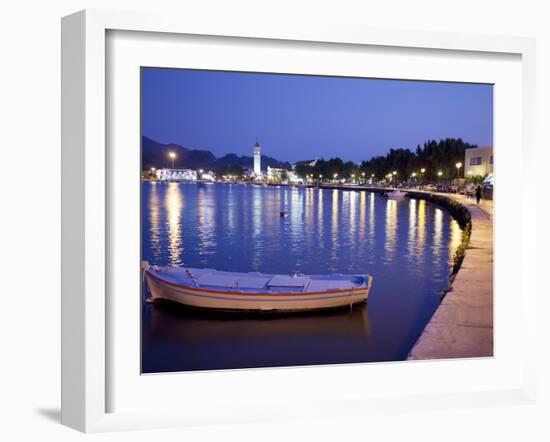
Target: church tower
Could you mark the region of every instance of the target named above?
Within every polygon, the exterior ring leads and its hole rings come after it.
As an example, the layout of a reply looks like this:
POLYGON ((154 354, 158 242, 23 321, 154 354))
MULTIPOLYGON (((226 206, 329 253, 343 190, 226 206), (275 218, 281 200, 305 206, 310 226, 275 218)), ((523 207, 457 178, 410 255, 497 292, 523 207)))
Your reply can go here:
POLYGON ((257 177, 261 175, 261 160, 260 145, 257 138, 256 138, 256 142, 254 146, 254 156, 253 154, 254 160, 254 173, 257 177))

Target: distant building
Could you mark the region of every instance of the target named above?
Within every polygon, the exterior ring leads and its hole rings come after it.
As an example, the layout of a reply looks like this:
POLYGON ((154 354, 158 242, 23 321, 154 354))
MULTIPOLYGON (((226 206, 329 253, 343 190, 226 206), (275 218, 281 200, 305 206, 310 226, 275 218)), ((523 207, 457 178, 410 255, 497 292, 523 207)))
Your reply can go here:
POLYGON ((292 168, 294 169, 297 167, 295 166, 303 165, 307 166, 312 167, 316 166, 318 159, 314 159, 316 160, 306 160, 298 161, 292 164, 292 168))
POLYGON ((477 176, 475 175, 485 176, 493 173, 493 146, 485 146, 487 147, 474 148, 465 150, 465 177, 470 176, 477 176))
POLYGON ((156 169, 156 178, 160 181, 197 181, 197 175, 196 171, 189 169, 171 169, 166 168, 162 169, 156 169))
POLYGON ((281 183, 282 182, 296 183, 302 181, 298 177, 294 171, 281 168, 273 168, 269 166, 267 168, 267 177, 268 181, 273 182, 281 183))
POLYGON ((254 174, 258 177, 260 177, 262 173, 261 172, 261 158, 260 145, 257 139, 256 142, 254 146, 253 154, 254 160, 254 174))

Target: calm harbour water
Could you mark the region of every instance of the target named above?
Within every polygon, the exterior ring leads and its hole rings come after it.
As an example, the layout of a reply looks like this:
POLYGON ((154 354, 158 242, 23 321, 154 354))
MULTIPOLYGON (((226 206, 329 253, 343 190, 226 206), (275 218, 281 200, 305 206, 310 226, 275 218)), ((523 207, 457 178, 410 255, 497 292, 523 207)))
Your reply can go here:
POLYGON ((145 182, 142 186, 142 258, 153 264, 213 268, 226 271, 278 273, 371 273, 375 279, 368 303, 346 310, 286 316, 270 315, 223 314, 192 310, 173 304, 142 304, 142 371, 146 373, 159 372, 404 360, 439 303, 441 291, 448 286, 450 260, 463 235, 458 225, 445 210, 424 201, 405 198, 401 201, 388 200, 372 192, 267 187, 237 184, 210 184, 145 182), (278 215, 281 210, 289 214, 283 218, 278 215))

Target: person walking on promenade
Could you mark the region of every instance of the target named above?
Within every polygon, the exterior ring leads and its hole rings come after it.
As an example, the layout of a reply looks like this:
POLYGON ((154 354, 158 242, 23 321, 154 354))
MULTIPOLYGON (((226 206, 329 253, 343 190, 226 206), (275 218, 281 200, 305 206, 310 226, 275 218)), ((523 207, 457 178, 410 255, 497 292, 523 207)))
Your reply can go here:
POLYGON ((477 204, 479 204, 481 197, 482 192, 481 187, 479 184, 476 188, 475 193, 476 200, 477 204))

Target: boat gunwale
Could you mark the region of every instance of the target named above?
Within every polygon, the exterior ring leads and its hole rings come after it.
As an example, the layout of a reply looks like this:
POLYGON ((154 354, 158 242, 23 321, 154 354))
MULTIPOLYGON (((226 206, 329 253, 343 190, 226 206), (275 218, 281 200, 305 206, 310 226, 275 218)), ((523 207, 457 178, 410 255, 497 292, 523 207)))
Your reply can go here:
POLYGON ((214 290, 195 287, 174 283, 158 276, 152 273, 149 269, 145 269, 146 275, 162 283, 181 289, 209 293, 233 295, 258 296, 285 296, 296 297, 314 295, 319 295, 340 294, 348 292, 353 292, 356 294, 362 291, 370 291, 372 280, 372 275, 365 275, 367 279, 367 283, 364 287, 360 287, 348 289, 331 290, 318 292, 280 292, 273 293, 263 292, 262 293, 256 292, 245 292, 239 291, 239 292, 219 290, 214 290))

